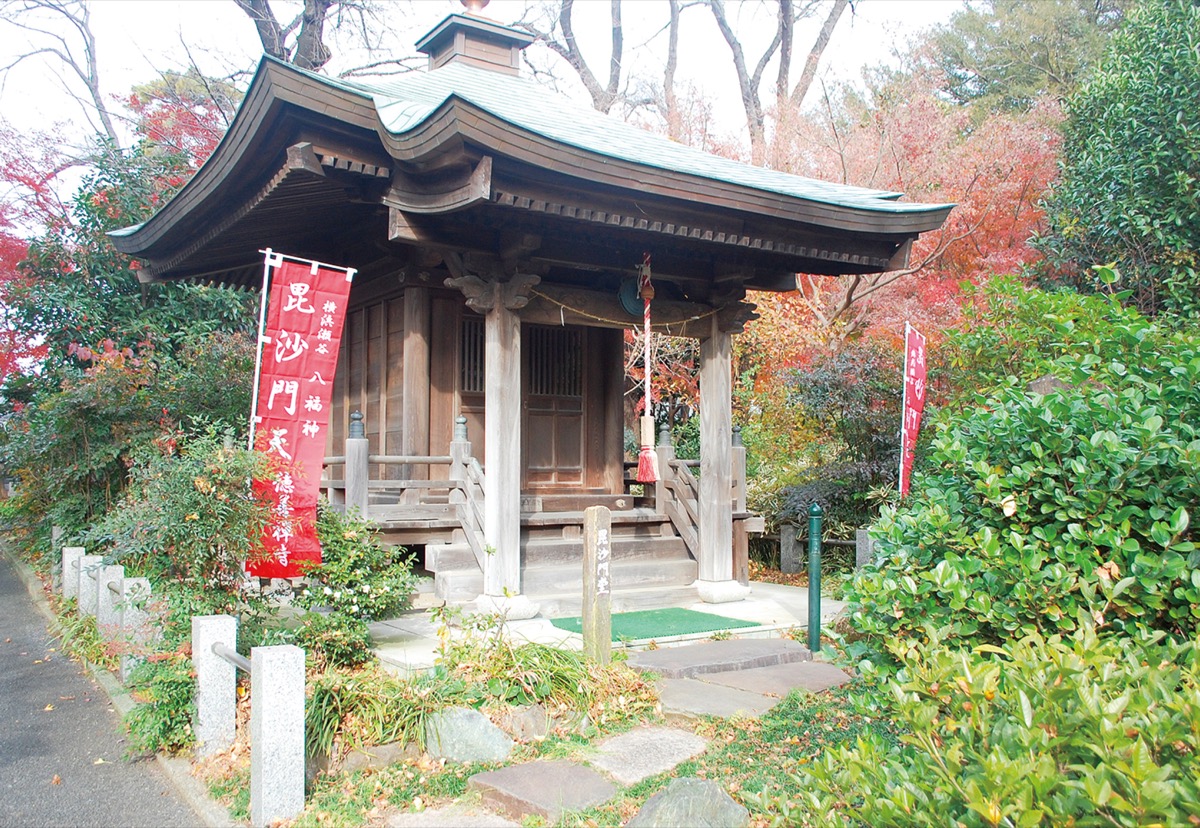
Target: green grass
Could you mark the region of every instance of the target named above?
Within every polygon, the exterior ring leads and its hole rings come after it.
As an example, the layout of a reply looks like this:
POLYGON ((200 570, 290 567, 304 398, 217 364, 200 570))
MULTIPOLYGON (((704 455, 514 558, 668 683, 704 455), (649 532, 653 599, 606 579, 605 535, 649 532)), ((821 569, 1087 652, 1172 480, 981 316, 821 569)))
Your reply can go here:
POLYGON ((628 820, 645 801, 667 785, 672 779, 692 776, 717 781, 754 816, 768 821, 773 815, 770 799, 785 793, 797 768, 812 761, 830 747, 854 742, 864 731, 873 730, 891 741, 897 737, 888 720, 858 711, 857 697, 868 691, 857 681, 842 688, 817 695, 794 691, 762 719, 711 720, 710 745, 705 753, 681 764, 671 771, 639 782, 601 806, 568 816, 562 823, 569 826, 616 826, 628 820))

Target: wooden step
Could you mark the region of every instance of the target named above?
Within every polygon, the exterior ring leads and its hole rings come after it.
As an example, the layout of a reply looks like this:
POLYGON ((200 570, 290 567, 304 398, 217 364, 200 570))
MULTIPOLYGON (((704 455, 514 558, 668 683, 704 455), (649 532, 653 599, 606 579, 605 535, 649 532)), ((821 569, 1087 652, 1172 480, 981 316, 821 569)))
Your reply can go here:
MULTIPOLYGON (((685 559, 657 560, 614 560, 611 566, 611 585, 613 590, 639 589, 688 586, 696 580, 698 573, 697 563, 689 557, 685 559)), ((521 592, 536 603, 539 595, 562 596, 580 592, 582 579, 578 563, 527 567, 522 572, 521 592)), ((452 603, 471 600, 483 592, 483 573, 476 568, 438 571, 435 576, 435 593, 452 603)))
MULTIPOLYGON (((661 537, 630 537, 614 536, 611 540, 610 548, 613 560, 640 559, 660 559, 665 560, 691 558, 681 538, 675 536, 661 537)), ((583 554, 582 539, 566 539, 559 537, 527 540, 521 544, 521 567, 545 565, 572 564, 580 567, 583 554)), ((432 572, 460 569, 478 568, 473 552, 465 543, 452 543, 443 545, 427 545, 425 552, 425 566, 432 572)))

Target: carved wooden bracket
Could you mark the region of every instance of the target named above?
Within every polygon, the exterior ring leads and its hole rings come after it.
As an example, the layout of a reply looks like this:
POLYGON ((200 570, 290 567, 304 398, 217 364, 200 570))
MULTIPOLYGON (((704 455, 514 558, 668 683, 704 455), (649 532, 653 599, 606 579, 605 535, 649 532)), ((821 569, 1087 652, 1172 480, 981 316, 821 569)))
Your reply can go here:
POLYGON ((758 305, 750 302, 741 301, 721 308, 717 311, 717 325, 720 331, 739 333, 743 331, 746 324, 753 320, 758 319, 760 315, 756 311, 758 305))
POLYGON ((507 280, 491 277, 482 277, 469 271, 460 255, 454 252, 446 252, 445 261, 453 276, 445 280, 444 285, 463 292, 468 307, 480 313, 486 313, 496 307, 517 310, 526 306, 532 297, 530 289, 541 282, 541 277, 533 274, 517 273, 507 280))

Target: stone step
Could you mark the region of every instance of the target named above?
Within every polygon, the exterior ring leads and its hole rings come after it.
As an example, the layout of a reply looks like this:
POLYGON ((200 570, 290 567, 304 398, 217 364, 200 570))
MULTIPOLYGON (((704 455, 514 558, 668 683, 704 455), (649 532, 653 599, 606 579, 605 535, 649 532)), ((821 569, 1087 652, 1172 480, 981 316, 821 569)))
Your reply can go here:
MULTIPOLYGON (((794 689, 810 692, 819 692, 843 685, 851 680, 850 676, 831 664, 813 661, 799 661, 747 669, 698 674, 693 678, 664 678, 659 680, 658 687, 664 717, 671 723, 690 725, 707 716, 729 717, 733 716, 759 717, 773 708, 794 689)), ((676 648, 684 651, 692 647, 676 648)), ((745 640, 735 643, 750 643, 745 640)))
MULTIPOLYGON (((611 566, 611 586, 613 590, 691 585, 699 575, 696 562, 689 557, 676 557, 671 559, 641 558, 626 560, 614 560, 611 566)), ((535 602, 540 595, 555 596, 579 592, 582 578, 581 565, 576 563, 525 567, 522 573, 521 592, 535 602)), ((469 601, 483 592, 483 573, 476 567, 470 568, 437 571, 435 578, 435 592, 449 602, 469 601)))
POLYGON ((468 789, 479 793, 485 807, 519 821, 530 815, 538 816, 551 824, 557 824, 564 811, 578 811, 598 805, 616 794, 617 787, 595 770, 563 760, 540 760, 476 774, 467 781, 468 789))
POLYGON ((812 660, 812 654, 806 647, 788 639, 736 639, 723 641, 710 641, 684 647, 666 648, 629 654, 628 666, 644 672, 653 672, 667 679, 693 678, 707 674, 751 669, 812 660))

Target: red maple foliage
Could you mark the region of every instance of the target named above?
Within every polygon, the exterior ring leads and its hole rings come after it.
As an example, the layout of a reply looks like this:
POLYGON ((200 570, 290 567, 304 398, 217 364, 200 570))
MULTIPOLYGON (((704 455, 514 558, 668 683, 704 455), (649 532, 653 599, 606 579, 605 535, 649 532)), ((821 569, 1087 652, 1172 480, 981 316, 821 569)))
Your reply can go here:
POLYGON ((1058 105, 1047 100, 1025 114, 993 113, 982 117, 971 109, 947 103, 937 96, 938 84, 930 69, 895 77, 876 91, 872 102, 851 97, 839 107, 827 100, 824 112, 789 123, 776 140, 776 162, 789 171, 855 185, 902 192, 908 200, 957 204, 941 230, 925 234, 913 247, 909 267, 895 273, 857 279, 801 276, 799 284, 810 323, 835 350, 848 337, 863 333, 899 342, 906 319, 935 336, 957 320, 960 306, 959 285, 967 281, 978 285, 994 275, 1013 273, 1041 258, 1028 242, 1042 226, 1044 216, 1039 204, 1057 173, 1060 113, 1058 105))

